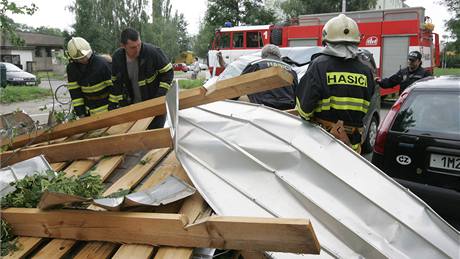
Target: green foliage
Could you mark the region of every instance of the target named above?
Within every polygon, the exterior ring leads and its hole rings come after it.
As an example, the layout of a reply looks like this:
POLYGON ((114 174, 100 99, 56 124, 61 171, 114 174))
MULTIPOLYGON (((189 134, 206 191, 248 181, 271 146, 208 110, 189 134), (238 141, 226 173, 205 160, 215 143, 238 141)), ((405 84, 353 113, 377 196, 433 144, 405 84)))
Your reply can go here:
POLYGON ((265 7, 262 0, 209 0, 203 23, 200 26, 199 34, 194 41, 194 50, 197 55, 202 57, 206 55, 215 31, 218 28, 223 26, 225 22, 230 22, 234 25, 257 25, 270 24, 276 22, 276 19, 274 11, 265 7))
MULTIPOLYGON (((280 4, 283 11, 287 19, 296 18, 300 15, 311 14, 327 13, 334 12, 341 12, 342 8, 342 1, 332 0, 288 0, 280 4)), ((374 8, 377 2, 376 0, 348 0, 346 8, 347 12, 350 11, 368 10, 374 8)))
POLYGON ((15 32, 16 26, 13 20, 7 16, 8 13, 15 14, 20 14, 33 15, 36 10, 38 9, 34 3, 30 4, 30 6, 25 5, 21 6, 15 3, 8 0, 0 0, 0 33, 6 36, 10 41, 13 45, 20 46, 24 45, 24 40, 19 37, 15 32))
POLYGON ((1 222, 1 234, 0 238, 1 242, 1 251, 0 256, 5 256, 10 252, 18 250, 18 245, 17 240, 15 236, 11 234, 12 230, 10 226, 7 222, 2 219, 1 222))
POLYGON ((190 41, 186 30, 187 24, 183 15, 177 12, 173 15, 171 12, 172 6, 169 0, 158 0, 152 1, 152 6, 148 6, 149 1, 145 0, 76 0, 74 5, 70 7, 70 10, 75 13, 76 22, 73 26, 75 31, 74 35, 85 38, 96 52, 103 53, 112 53, 120 44, 120 34, 122 30, 128 27, 132 27, 140 32, 142 41, 156 45, 162 49, 168 57, 172 59, 182 51, 190 49, 190 41), (149 22, 152 15, 153 22, 149 22), (151 9, 153 12, 149 15, 151 9))
POLYGON ((0 99, 0 104, 6 104, 23 101, 34 100, 51 96, 51 92, 47 89, 42 88, 34 86, 8 86, 1 90, 0 99))
POLYGON ((179 80, 179 87, 182 89, 189 89, 203 86, 205 80, 203 79, 196 79, 192 80, 179 80))
POLYGON ((75 15, 76 22, 73 26, 74 31, 74 35, 85 38, 96 52, 103 53, 112 53, 119 45, 119 35, 122 30, 129 27, 139 30, 142 34, 142 24, 147 23, 148 19, 147 10, 147 0, 76 0, 74 4, 69 8, 75 15))
POLYGON ((460 54, 460 0, 441 0, 441 3, 447 7, 450 13, 451 12, 453 16, 453 17, 448 20, 447 20, 445 25, 450 33, 454 41, 449 43, 447 49, 451 51, 455 51, 460 54))
POLYGON ((15 207, 28 208, 33 208, 37 206, 44 191, 56 192, 79 196, 87 198, 96 198, 100 196, 104 188, 104 186, 100 177, 88 173, 82 176, 78 177, 73 176, 71 177, 66 176, 64 172, 55 173, 50 171, 43 174, 36 174, 31 176, 27 176, 11 185, 17 189, 13 192, 8 194, 1 199, 1 208, 15 207))
POLYGON ((448 75, 455 75, 460 76, 460 68, 435 68, 434 73, 435 76, 448 75))

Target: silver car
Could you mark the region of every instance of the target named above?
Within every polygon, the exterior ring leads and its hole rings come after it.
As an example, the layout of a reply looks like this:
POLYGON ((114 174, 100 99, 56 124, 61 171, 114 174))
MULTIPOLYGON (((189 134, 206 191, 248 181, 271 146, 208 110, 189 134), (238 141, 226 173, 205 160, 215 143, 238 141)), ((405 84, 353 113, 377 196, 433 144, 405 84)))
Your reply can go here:
POLYGON ((11 63, 4 62, 0 62, 2 64, 6 67, 6 74, 7 84, 10 85, 37 85, 37 81, 36 76, 30 73, 24 71, 15 65, 11 63))

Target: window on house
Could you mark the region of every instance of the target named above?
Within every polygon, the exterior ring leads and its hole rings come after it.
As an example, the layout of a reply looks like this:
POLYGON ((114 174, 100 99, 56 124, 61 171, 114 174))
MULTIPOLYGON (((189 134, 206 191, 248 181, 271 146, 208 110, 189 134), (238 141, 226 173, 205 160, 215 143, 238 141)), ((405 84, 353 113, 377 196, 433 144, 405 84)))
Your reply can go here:
POLYGON ((41 48, 40 47, 36 47, 35 52, 35 57, 42 57, 41 48))
POLYGON ((52 57, 52 52, 51 48, 46 48, 46 56, 48 57, 52 57))

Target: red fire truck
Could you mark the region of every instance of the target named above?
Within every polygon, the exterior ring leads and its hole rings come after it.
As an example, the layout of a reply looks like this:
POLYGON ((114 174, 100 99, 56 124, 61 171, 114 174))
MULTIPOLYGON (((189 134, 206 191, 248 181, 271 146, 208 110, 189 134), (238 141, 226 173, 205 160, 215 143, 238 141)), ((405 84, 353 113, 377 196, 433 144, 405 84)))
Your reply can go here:
MULTIPOLYGON (((424 16, 424 7, 419 7, 395 9, 360 11, 345 13, 357 22, 363 39, 358 47, 368 50, 373 53, 377 68, 377 75, 381 77, 388 77, 407 65, 407 55, 410 51, 417 50, 422 53, 423 68, 432 71, 435 66, 440 66, 439 35, 433 32, 433 25, 429 22, 429 18, 424 16)), ((280 47, 321 46, 321 34, 324 24, 339 13, 325 13, 327 14, 301 15, 294 24, 283 26, 269 25, 225 27, 216 31, 211 50, 207 53, 211 72, 215 66, 217 75, 223 70, 218 64, 216 55, 217 51, 221 51, 226 63, 231 62, 239 57, 259 50, 266 44, 272 43, 280 47)), ((398 92, 399 86, 392 89, 381 89, 382 96, 398 92)))

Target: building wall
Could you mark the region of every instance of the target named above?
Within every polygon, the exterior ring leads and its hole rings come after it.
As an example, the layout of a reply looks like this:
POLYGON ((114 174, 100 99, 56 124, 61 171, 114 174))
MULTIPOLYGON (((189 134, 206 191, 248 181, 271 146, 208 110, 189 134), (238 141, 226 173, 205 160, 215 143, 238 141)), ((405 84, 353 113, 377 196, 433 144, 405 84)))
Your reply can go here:
POLYGON ((27 67, 27 62, 33 62, 33 51, 31 50, 11 50, 11 54, 14 55, 19 55, 20 57, 20 63, 22 66, 25 71, 27 67))

